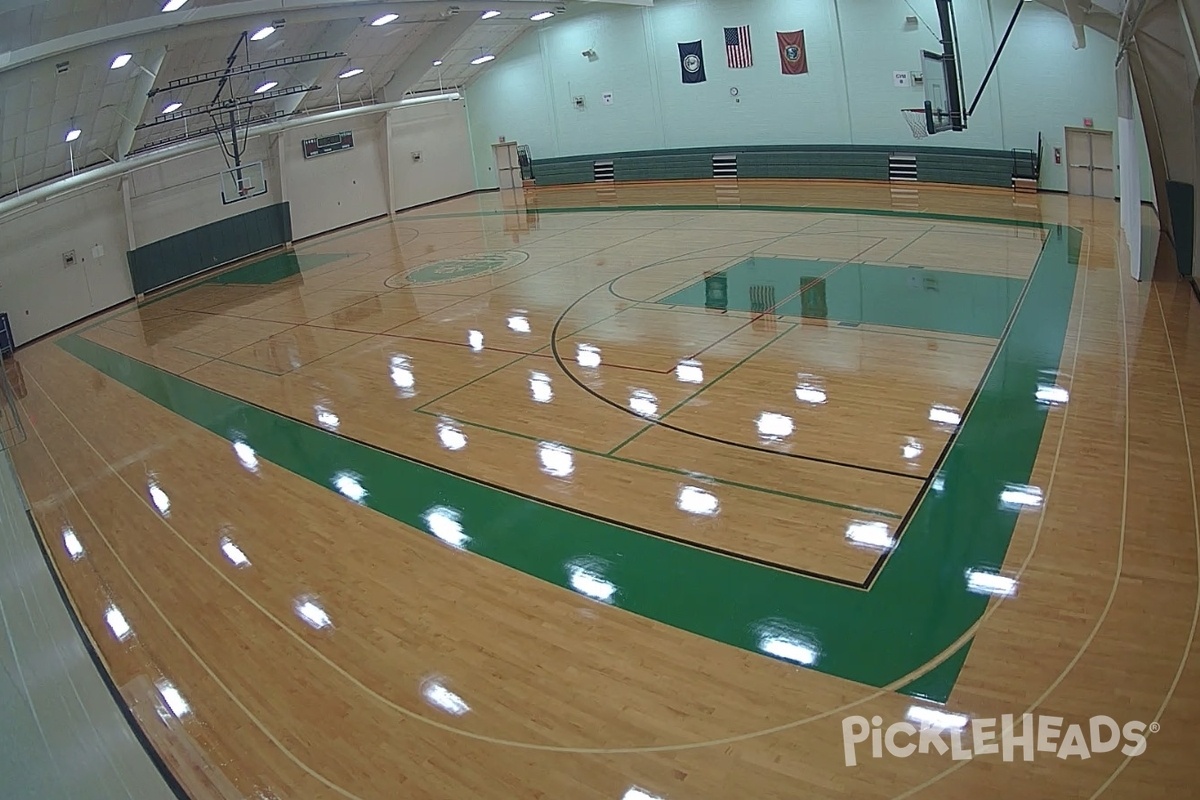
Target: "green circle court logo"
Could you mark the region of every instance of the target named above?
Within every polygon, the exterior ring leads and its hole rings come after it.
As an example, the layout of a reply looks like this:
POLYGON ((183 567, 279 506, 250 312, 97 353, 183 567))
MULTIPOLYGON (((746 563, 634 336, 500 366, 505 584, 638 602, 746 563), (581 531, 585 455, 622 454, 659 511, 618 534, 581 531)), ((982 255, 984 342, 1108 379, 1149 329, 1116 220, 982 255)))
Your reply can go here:
POLYGON ((416 268, 406 273, 400 273, 389 278, 385 283, 391 288, 397 288, 404 285, 445 283, 473 278, 501 271, 518 265, 528 260, 529 256, 527 252, 513 250, 481 253, 436 261, 416 268))

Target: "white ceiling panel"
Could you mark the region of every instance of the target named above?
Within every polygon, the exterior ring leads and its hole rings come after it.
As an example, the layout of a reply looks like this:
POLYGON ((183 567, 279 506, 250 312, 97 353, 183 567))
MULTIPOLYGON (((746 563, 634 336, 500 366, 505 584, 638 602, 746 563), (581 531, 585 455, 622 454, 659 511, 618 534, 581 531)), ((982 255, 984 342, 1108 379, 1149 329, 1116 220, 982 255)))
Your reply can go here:
MULTIPOLYGON (((190 109, 211 104, 219 84, 212 81, 144 97, 158 54, 166 52, 152 84, 161 90, 171 81, 210 71, 222 71, 242 29, 252 32, 288 13, 250 14, 221 22, 220 35, 205 32, 205 22, 190 23, 191 15, 183 13, 161 30, 126 43, 116 38, 49 58, 0 71, 0 197, 69 173, 71 153, 77 168, 119 157, 116 146, 128 118, 150 123, 168 102, 177 101, 190 109), (132 51, 132 62, 116 71, 108 69, 113 56, 132 51), (83 133, 69 148, 63 137, 73 125, 83 133), (70 62, 62 72, 56 64, 70 62)), ((256 104, 252 112, 307 112, 336 106, 340 97, 342 104, 379 102, 392 76, 414 74, 411 59, 445 25, 447 5, 427 3, 405 9, 402 0, 393 5, 338 4, 332 0, 323 10, 278 27, 273 35, 240 50, 238 64, 296 57, 317 51, 344 52, 346 56, 300 65, 279 66, 233 77, 222 95, 245 97, 266 80, 278 81, 278 90, 301 85, 321 88, 256 104), (376 27, 368 24, 382 8, 393 8, 402 16, 391 24, 376 27), (352 67, 364 70, 362 74, 341 81, 336 76, 352 67)), ((42 45, 51 53, 57 39, 149 17, 166 19, 157 0, 9 0, 0 14, 0 52, 42 45)), ((492 20, 478 20, 479 10, 461 10, 475 21, 443 55, 441 68, 431 66, 413 87, 389 87, 389 98, 405 88, 412 93, 464 86, 484 68, 467 63, 481 53, 501 54, 517 37, 537 24, 528 21, 529 6, 513 7, 492 20)), ((185 133, 185 123, 179 120, 138 131, 132 149, 185 133)), ((227 7, 236 0, 189 0, 186 10, 227 7)), ((186 131, 193 132, 213 124, 206 112, 186 120, 186 131)), ((512 0, 495 0, 502 10, 512 0)))
POLYGON ((480 71, 488 68, 489 64, 474 66, 468 62, 485 53, 500 57, 507 47, 532 26, 525 15, 510 12, 491 20, 481 21, 471 28, 442 58, 443 63, 437 67, 431 66, 413 90, 419 92, 428 92, 445 88, 465 86, 480 71))

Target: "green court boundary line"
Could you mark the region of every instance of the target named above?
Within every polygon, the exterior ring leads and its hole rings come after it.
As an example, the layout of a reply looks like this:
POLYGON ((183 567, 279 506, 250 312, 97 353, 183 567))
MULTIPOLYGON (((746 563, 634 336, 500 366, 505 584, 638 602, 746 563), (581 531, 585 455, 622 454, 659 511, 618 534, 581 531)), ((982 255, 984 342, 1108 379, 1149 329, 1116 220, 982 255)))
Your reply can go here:
MULTIPOLYGON (((531 208, 536 214, 635 212, 648 211, 748 211, 794 213, 835 214, 863 216, 879 216, 912 219, 948 221, 1044 229, 1055 224, 1036 220, 1009 219, 971 215, 958 215, 942 212, 909 211, 893 209, 878 209, 811 206, 791 206, 772 204, 741 204, 734 207, 714 204, 635 204, 611 206, 594 206, 531 208)), ((425 220, 496 216, 513 216, 525 213, 507 209, 492 209, 469 212, 452 212, 404 217, 408 220, 425 220)))
MULTIPOLYGON (((944 442, 939 454, 907 512, 895 531, 895 544, 884 552, 868 576, 866 583, 869 587, 886 566, 888 560, 906 531, 909 522, 927 496, 934 481, 939 474, 956 441, 969 419, 972 411, 992 373, 1021 310, 1045 253, 1048 237, 1043 241, 1038 259, 1022 287, 998 340, 967 402, 963 408, 960 421, 944 442)), ((1064 329, 1062 346, 1065 346, 1066 331, 1064 329)), ((969 647, 969 643, 963 650, 963 658, 969 647)))
MULTIPOLYGON (((628 414, 634 413, 611 398, 601 394, 586 384, 567 366, 558 349, 559 344, 569 337, 560 337, 558 333, 559 327, 578 305, 595 292, 605 287, 614 297, 629 300, 616 294, 612 287, 614 283, 630 275, 662 264, 674 262, 678 258, 670 258, 631 269, 586 292, 568 305, 559 315, 551 331, 550 345, 557 367, 578 387, 601 402, 628 414)), ((652 424, 697 438, 721 443, 737 448, 772 454, 784 458, 789 458, 850 468, 877 474, 882 474, 909 480, 922 480, 922 476, 872 466, 840 461, 836 459, 798 453, 787 453, 697 432, 689 429, 676 427, 659 419, 652 424)), ((752 319, 738 327, 739 331, 752 323, 752 319)), ((665 304, 657 303, 661 307, 665 304)))
MULTIPOLYGON (((1064 224, 1039 221, 930 212, 883 209, 775 205, 769 204, 727 205, 711 204, 596 206, 534 208, 535 213, 610 213, 614 211, 763 211, 785 213, 820 213, 832 215, 893 217, 905 219, 929 219, 1009 227, 1034 228, 1045 231, 1064 224)), ((287 251, 281 248, 253 256, 244 261, 217 268, 212 275, 201 275, 173 287, 164 287, 163 294, 156 294, 141 302, 135 302, 132 310, 126 303, 106 313, 101 313, 86 326, 67 335, 78 335, 107 321, 158 303, 200 285, 208 284, 212 278, 287 251)), ((398 220, 448 219, 523 214, 514 210, 500 209, 425 215, 402 215, 398 220)), ((311 239, 313 246, 379 227, 397 224, 390 218, 311 239)), ((774 237, 776 241, 792 236, 794 232, 774 237)), ((804 231, 821 221, 817 221, 799 230, 804 231)), ((418 229, 399 226, 407 231, 418 229)), ((665 263, 677 259, 671 258, 660 263, 665 263)))
MULTIPOLYGON (((897 547, 913 516, 919 508, 946 459, 971 410, 988 380, 1015 321, 1019 314, 1029 289, 1045 254, 1048 237, 1043 242, 1038 259, 1026 280, 1021 283, 1021 291, 1011 310, 1000 335, 962 413, 962 420, 943 444, 931 470, 924 476, 903 476, 888 470, 809 456, 808 460, 920 480, 921 485, 895 530, 892 546, 884 550, 858 588, 869 590, 897 547)), ((704 434, 662 422, 665 417, 768 347, 801 326, 797 323, 788 330, 774 336, 766 343, 722 373, 657 419, 636 432, 608 453, 612 455, 650 429, 660 427, 699 439, 762 452, 773 452, 763 448, 704 434)), ((561 371, 582 390, 605 403, 627 413, 631 413, 623 407, 584 384, 582 380, 566 367, 557 349, 558 338, 552 331, 551 340, 554 357, 561 371)), ((586 297, 600 288, 596 287, 572 303, 560 316, 559 321, 586 297)), ((622 277, 648 267, 641 267, 608 281, 608 290, 615 296, 612 285, 622 277)), ((827 276, 851 262, 843 262, 822 274, 827 276)), ((750 321, 736 329, 743 330, 750 321)), ((837 582, 835 578, 825 575, 829 580, 837 582)), ((818 278, 807 285, 815 285, 818 278)), ((661 298, 657 304, 663 305, 661 298)))
MULTIPOLYGON (((759 211, 787 213, 821 213, 835 215, 894 217, 905 219, 930 219, 990 225, 1048 229, 1056 224, 1035 220, 1027 220, 904 210, 807 206, 790 206, 773 204, 723 205, 711 203, 701 204, 656 205, 650 204, 632 205, 529 208, 535 214, 582 213, 611 213, 615 211, 759 211)), ((505 209, 494 209, 469 212, 455 212, 436 214, 398 215, 397 221, 463 218, 489 216, 519 216, 528 212, 505 209)), ((318 235, 310 240, 311 244, 326 243, 365 231, 397 223, 390 218, 382 218, 377 221, 354 226, 350 229, 334 231, 327 235, 318 235)), ((165 295, 150 298, 135 307, 141 308, 207 282, 214 275, 202 276, 174 288, 164 287, 165 295)), ((247 261, 218 268, 217 275, 287 250, 280 248, 252 257, 247 261)), ((129 312, 123 308, 115 311, 113 316, 129 312)), ((419 235, 403 244, 409 244, 425 232, 417 231, 419 235)), ((418 230, 405 226, 398 226, 405 230, 418 230)))
MULTIPOLYGON (((351 440, 210 389, 71 334, 56 342, 64 350, 159 404, 228 440, 230 412, 241 423, 285 428, 296 440, 281 441, 264 434, 259 455, 316 483, 328 486, 328 465, 314 466, 307 444, 316 452, 330 447, 365 464, 413 472, 426 481, 451 482, 460 490, 463 519, 487 527, 488 537, 474 541, 470 551, 570 590, 562 556, 598 557, 614 587, 613 604, 663 623, 758 653, 771 653, 764 641, 811 642, 810 658, 790 659, 816 670, 881 687, 926 667, 981 616, 989 600, 963 592, 962 580, 945 583, 946 564, 930 573, 929 547, 947 557, 968 558, 962 550, 938 549, 939 541, 954 533, 956 545, 972 550, 967 563, 1002 565, 1016 522, 1016 513, 986 515, 972 536, 963 537, 957 526, 937 525, 938 511, 960 488, 951 480, 938 496, 926 494, 911 522, 931 529, 899 542, 870 592, 851 592, 845 587, 791 575, 644 535, 635 528, 505 490, 351 440), (512 521, 495 506, 498 502, 522 520, 519 549, 514 549, 512 521), (662 566, 669 563, 683 581, 663 581, 662 566), (914 603, 925 608, 917 628, 912 626, 914 603), (559 523, 574 531, 563 537, 559 523)), ((976 221, 1057 230, 1045 240, 1039 263, 1051 254, 1062 257, 1052 270, 1034 270, 1027 293, 1036 303, 1024 302, 1003 348, 1013 347, 1017 331, 1031 361, 1014 365, 1021 384, 1044 368, 1059 369, 1074 290, 1081 234, 1078 228, 1028 221, 967 218, 976 221)), ((1026 401, 1019 409, 985 390, 948 455, 969 460, 981 447, 962 447, 968 433, 1010 445, 983 463, 990 468, 1008 467, 1028 481, 1040 446, 1046 411, 1032 407, 1032 392, 1014 394, 1016 389, 992 370, 987 387, 1026 401), (1014 417, 1022 416, 1037 423, 1016 438, 1014 417), (993 427, 977 424, 984 405, 992 415, 993 427)), ((428 502, 408 494, 379 492, 368 505, 418 530, 427 530, 419 512, 428 502)), ((963 220, 957 216, 909 212, 785 207, 777 210, 963 220)), ((978 508, 994 507, 993 485, 977 482, 961 492, 983 496, 978 508)), ((944 703, 954 685, 953 675, 921 695, 944 703)), ((677 207, 651 206, 644 210, 681 210, 677 207)))
MULTIPOLYGON (((994 347, 999 341, 998 337, 936 331, 926 329, 897 327, 876 323, 862 323, 830 318, 815 319, 785 314, 773 314, 777 321, 787 323, 796 323, 804 327, 822 327, 830 330, 860 328, 867 332, 885 335, 929 339, 955 344, 994 347)), ((711 316, 708 312, 698 307, 679 304, 669 305, 656 301, 641 301, 613 295, 619 299, 635 304, 641 310, 653 310, 669 313, 696 316, 711 316)), ((718 313, 729 318, 753 320, 762 314, 755 312, 731 309, 718 313)), ((905 268, 898 265, 875 265, 896 269, 905 268)))

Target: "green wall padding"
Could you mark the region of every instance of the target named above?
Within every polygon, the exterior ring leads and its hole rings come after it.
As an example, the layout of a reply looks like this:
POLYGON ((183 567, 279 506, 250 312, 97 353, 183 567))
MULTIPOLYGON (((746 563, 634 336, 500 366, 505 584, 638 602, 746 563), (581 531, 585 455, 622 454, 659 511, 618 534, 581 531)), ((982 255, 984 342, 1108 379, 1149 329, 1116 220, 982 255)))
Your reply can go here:
POLYGON ((580 155, 538 160, 533 163, 538 185, 556 185, 592 182, 594 161, 613 161, 615 181, 632 181, 712 178, 712 155, 735 153, 738 157, 738 175, 743 178, 817 178, 884 181, 888 179, 888 157, 894 153, 916 154, 919 181, 1006 187, 1011 186, 1013 159, 1010 152, 984 149, 923 147, 907 149, 890 146, 856 145, 757 145, 744 147, 698 148, 580 155))
POLYGON ((282 245, 291 240, 292 232, 289 204, 285 202, 264 207, 196 228, 140 247, 126 253, 135 294, 142 294, 253 254, 282 245))

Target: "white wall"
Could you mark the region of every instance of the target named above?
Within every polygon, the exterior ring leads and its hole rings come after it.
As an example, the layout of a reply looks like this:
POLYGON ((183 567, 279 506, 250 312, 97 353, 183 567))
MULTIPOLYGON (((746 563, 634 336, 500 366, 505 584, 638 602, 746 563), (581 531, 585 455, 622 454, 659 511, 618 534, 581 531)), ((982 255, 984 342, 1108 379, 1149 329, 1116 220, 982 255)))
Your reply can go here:
POLYGON ((118 180, 113 179, 59 199, 32 206, 0 220, 0 237, 5 245, 0 250, 0 310, 8 312, 15 342, 19 345, 133 296, 126 260, 127 240, 123 206, 118 180), (76 259, 75 266, 63 267, 63 253, 74 249, 76 259), (103 251, 97 256, 92 253, 97 246, 103 251))
POLYGON ((389 179, 393 181, 397 210, 475 190, 475 181, 465 105, 460 101, 406 106, 291 128, 275 134, 251 134, 243 163, 263 161, 268 193, 230 205, 222 205, 220 173, 226 166, 220 149, 213 148, 140 166, 129 175, 131 215, 127 220, 118 177, 17 211, 0 219, 0 311, 8 311, 18 346, 134 296, 125 255, 130 246, 127 225, 132 227, 135 246, 142 246, 199 226, 287 199, 291 206, 294 238, 299 239, 388 213, 389 179), (300 140, 345 130, 354 131, 354 149, 306 160, 302 155, 300 140), (76 266, 63 269, 62 253, 76 251, 76 266), (96 244, 104 250, 100 258, 91 255, 96 244), (281 136, 283 172, 279 170, 281 136))
POLYGON ((300 127, 282 132, 286 191, 292 217, 293 237, 298 240, 326 231, 386 214, 388 210, 386 171, 386 136, 383 113, 300 127), (305 139, 335 134, 344 131, 353 132, 354 148, 308 159, 304 159, 301 142, 305 139))
POLYGON ((394 183, 396 210, 404 209, 475 190, 474 169, 465 103, 461 101, 448 101, 400 107, 390 111, 388 120, 392 179, 394 183), (416 152, 420 154, 419 160, 413 157, 416 152))
MULTIPOLYGON (((617 151, 725 145, 850 143, 1002 149, 1035 147, 1039 130, 1045 137, 1047 162, 1054 146, 1064 145, 1064 126, 1079 126, 1090 116, 1098 129, 1116 131, 1115 42, 1091 31, 1086 49, 1074 51, 1072 29, 1066 16, 1039 3, 1026 3, 997 69, 984 92, 967 131, 914 140, 899 110, 923 104, 924 88, 893 86, 893 71, 921 71, 920 50, 940 51, 938 40, 923 24, 905 25, 913 10, 936 31, 938 23, 934 0, 660 0, 651 8, 613 8, 565 16, 530 31, 479 73, 467 90, 479 187, 496 187, 489 146, 501 136, 530 146, 533 159, 617 151), (809 74, 794 76, 781 75, 775 32, 804 29, 809 74), (726 66, 722 27, 743 24, 751 25, 754 67, 734 70, 726 66), (686 85, 681 82, 677 43, 702 39, 707 82, 686 85), (589 47, 598 53, 596 62, 581 56, 589 47), (613 105, 602 104, 603 92, 613 92, 613 105), (582 112, 573 105, 576 95, 586 99, 582 112)), ((965 93, 970 104, 1018 0, 957 0, 955 6, 965 93)), ((1066 169, 1047 163, 1042 187, 1066 190, 1066 169)))
POLYGON ((250 136, 241 163, 263 162, 268 193, 228 205, 222 203, 220 173, 228 167, 221 148, 216 147, 163 162, 134 172, 131 177, 131 204, 133 215, 134 238, 137 246, 142 246, 203 225, 280 202, 278 167, 268 136, 250 136))

